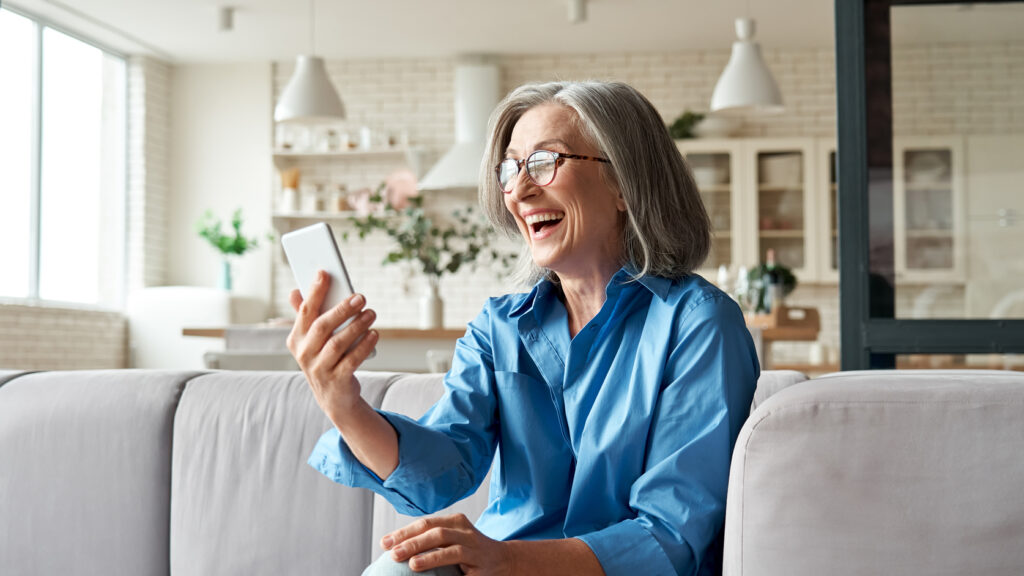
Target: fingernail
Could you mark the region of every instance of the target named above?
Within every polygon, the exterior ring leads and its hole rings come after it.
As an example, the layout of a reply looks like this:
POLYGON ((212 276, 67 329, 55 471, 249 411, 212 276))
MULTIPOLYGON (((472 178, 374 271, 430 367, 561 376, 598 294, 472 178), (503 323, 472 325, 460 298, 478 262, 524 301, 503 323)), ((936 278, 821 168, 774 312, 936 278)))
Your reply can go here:
POLYGON ((360 306, 363 304, 364 300, 363 296, 360 294, 353 294, 349 300, 349 304, 353 306, 360 306))
POLYGON ((390 549, 394 542, 391 536, 384 536, 381 542, 382 546, 385 550, 390 549))
POLYGON ((400 560, 404 554, 405 552, 404 548, 400 546, 392 550, 392 557, 396 560, 400 560))
POLYGON ((420 568, 423 564, 423 560, 417 557, 413 557, 409 562, 410 567, 414 569, 420 568))
POLYGON ((317 272, 316 281, 318 284, 323 282, 326 278, 327 274, 325 271, 322 270, 317 272))

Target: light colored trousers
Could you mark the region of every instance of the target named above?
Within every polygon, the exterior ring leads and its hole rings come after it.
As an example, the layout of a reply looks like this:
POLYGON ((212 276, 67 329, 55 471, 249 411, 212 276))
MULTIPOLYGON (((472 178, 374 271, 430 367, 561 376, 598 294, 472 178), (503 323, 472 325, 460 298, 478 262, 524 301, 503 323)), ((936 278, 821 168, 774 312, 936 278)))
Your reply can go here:
POLYGON ((385 552, 377 560, 364 570, 361 576, 460 576, 464 573, 456 566, 444 566, 432 570, 421 572, 414 572, 409 566, 408 562, 395 562, 391 557, 390 553, 385 552))

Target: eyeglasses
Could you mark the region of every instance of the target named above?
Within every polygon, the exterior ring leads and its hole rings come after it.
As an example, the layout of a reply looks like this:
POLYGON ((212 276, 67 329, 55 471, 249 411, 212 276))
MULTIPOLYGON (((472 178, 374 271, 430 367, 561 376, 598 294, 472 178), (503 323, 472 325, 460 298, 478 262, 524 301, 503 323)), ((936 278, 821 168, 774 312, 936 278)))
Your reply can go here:
POLYGON ((565 159, 572 159, 594 161, 606 163, 610 163, 610 160, 603 158, 555 152, 544 150, 536 150, 523 160, 508 158, 499 163, 496 169, 497 176, 500 188, 506 194, 511 193, 517 176, 525 163, 526 172, 535 184, 542 187, 550 184, 555 178, 558 166, 564 163, 565 159))

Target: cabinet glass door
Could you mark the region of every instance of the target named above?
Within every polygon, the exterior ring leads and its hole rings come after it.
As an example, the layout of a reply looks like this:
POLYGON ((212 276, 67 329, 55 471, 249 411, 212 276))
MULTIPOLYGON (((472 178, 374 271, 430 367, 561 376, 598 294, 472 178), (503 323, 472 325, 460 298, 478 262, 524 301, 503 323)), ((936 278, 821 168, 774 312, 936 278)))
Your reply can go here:
POLYGON ((904 262, 906 271, 948 270, 954 267, 952 156, 949 149, 907 149, 902 152, 903 158, 904 218, 904 262))
POLYGON ((806 227, 808 223, 805 214, 807 199, 805 169, 806 155, 803 150, 791 150, 760 151, 756 155, 756 171, 757 181, 756 192, 758 243, 757 254, 761 262, 765 262, 768 249, 773 249, 778 262, 792 270, 805 269, 809 260, 806 248, 806 227))
POLYGON ((733 264, 733 207, 732 156, 729 152, 691 152, 686 155, 709 217, 713 231, 712 248, 704 267, 708 269, 716 269, 722 265, 729 267, 733 264))

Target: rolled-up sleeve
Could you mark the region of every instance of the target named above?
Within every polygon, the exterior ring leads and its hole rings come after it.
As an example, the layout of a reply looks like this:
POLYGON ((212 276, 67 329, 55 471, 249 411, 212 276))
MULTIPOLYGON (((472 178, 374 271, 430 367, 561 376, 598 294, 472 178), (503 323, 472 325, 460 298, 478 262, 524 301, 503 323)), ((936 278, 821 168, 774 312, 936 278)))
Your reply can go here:
POLYGON ((457 342, 452 369, 445 377, 445 392, 441 399, 418 420, 387 411, 378 411, 396 430, 399 447, 399 463, 397 468, 383 480, 367 468, 352 454, 338 430, 333 428, 322 435, 308 459, 310 465, 335 482, 354 487, 367 488, 381 495, 403 514, 420 515, 435 512, 472 493, 484 478, 494 455, 496 436, 493 358, 491 354, 488 306, 469 324, 466 334, 457 342))
POLYGON ((664 380, 647 441, 644 472, 630 487, 630 507, 637 516, 579 537, 593 550, 607 575, 664 574, 696 574, 705 560, 706 553, 723 526, 731 454, 738 432, 747 416, 760 369, 739 308, 726 298, 708 298, 681 313, 675 333, 679 335, 668 357, 664 380))

